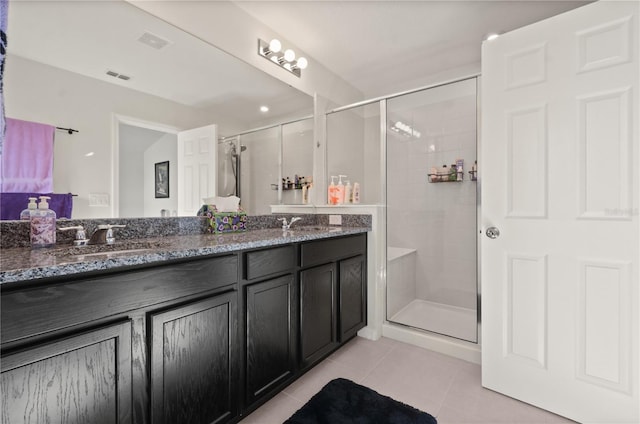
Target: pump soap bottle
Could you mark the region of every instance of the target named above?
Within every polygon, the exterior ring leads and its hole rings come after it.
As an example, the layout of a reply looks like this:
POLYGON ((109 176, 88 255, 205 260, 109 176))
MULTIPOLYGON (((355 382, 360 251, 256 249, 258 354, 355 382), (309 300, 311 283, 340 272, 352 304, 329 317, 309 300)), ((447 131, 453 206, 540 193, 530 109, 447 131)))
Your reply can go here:
POLYGON ((331 182, 328 188, 328 204, 331 205, 336 205, 337 203, 337 187, 335 184, 335 180, 336 176, 331 176, 331 182))
POLYGON ((32 248, 41 248, 54 246, 56 241, 56 214, 53 210, 49 209, 49 205, 47 200, 51 198, 47 196, 40 196, 40 202, 37 209, 32 212, 30 223, 30 236, 32 248))
POLYGON ((36 202, 37 198, 35 197, 29 197, 29 202, 27 208, 22 211, 20 215, 20 220, 30 220, 31 218, 32 213, 37 209, 37 205, 36 202))
POLYGON ((345 203, 345 186, 342 180, 343 178, 348 176, 344 175, 339 175, 339 181, 337 187, 337 204, 341 204, 345 203))

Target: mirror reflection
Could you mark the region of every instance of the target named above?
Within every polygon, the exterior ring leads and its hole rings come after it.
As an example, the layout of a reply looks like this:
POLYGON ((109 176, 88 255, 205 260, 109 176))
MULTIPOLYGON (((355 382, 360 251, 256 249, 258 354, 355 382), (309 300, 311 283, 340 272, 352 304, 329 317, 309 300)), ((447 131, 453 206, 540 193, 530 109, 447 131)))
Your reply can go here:
MULTIPOLYGON (((310 97, 189 34, 124 2, 32 2, 12 1, 9 8, 8 47, 4 80, 6 117, 78 130, 72 134, 56 129, 53 146, 53 193, 73 193, 73 218, 160 216, 163 209, 171 214, 182 213, 177 199, 183 195, 179 178, 177 143, 181 133, 195 128, 212 127, 211 153, 213 177, 198 190, 202 197, 230 194, 236 183, 231 162, 224 152, 228 142, 217 140, 272 123, 287 122, 312 113, 313 103, 310 97), (169 198, 155 198, 154 164, 169 161, 169 198), (258 108, 268 104, 269 112, 263 113, 258 108)), ((261 167, 279 166, 280 144, 271 143, 252 149, 257 153, 263 148, 269 149, 267 156, 250 156, 247 146, 260 143, 249 139, 239 157, 247 159, 241 168, 240 177, 261 167), (264 163, 273 155, 276 163, 264 163)), ((259 210, 274 201, 272 192, 261 197, 243 199, 244 208, 259 210)), ((264 190, 251 185, 252 178, 247 175, 247 194, 264 190)), ((311 173, 311 167, 290 172, 311 173)))

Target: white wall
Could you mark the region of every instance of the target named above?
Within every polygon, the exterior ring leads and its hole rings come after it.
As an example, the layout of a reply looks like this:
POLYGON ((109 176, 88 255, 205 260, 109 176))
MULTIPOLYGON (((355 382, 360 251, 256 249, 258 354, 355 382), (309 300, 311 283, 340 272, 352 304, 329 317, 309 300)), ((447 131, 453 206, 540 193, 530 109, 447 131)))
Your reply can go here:
POLYGON ((89 207, 89 193, 106 193, 112 203, 112 163, 113 159, 112 140, 114 129, 113 115, 118 114, 185 129, 201 126, 214 122, 216 117, 199 110, 135 91, 14 56, 7 55, 4 79, 5 113, 9 117, 77 129, 78 133, 70 135, 62 131, 56 131, 54 161, 54 192, 71 192, 78 195, 74 200, 73 218, 98 218, 111 216, 110 207, 89 207), (94 156, 86 157, 88 152, 94 152, 94 156))

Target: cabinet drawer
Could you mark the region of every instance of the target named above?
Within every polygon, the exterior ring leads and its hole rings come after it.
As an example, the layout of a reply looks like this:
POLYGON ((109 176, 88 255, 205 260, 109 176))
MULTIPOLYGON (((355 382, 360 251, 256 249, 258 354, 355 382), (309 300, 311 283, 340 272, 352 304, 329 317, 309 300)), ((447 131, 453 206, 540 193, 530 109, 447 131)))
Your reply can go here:
POLYGON ((295 249, 293 245, 250 252, 246 252, 246 273, 245 278, 249 280, 273 274, 292 270, 295 266, 295 249))
POLYGON ((307 267, 330 262, 343 258, 363 253, 366 251, 366 234, 359 234, 359 235, 336 238, 318 241, 309 242, 301 244, 301 261, 300 266, 307 267))
POLYGON ((222 287, 237 282, 238 259, 236 254, 155 267, 66 282, 57 282, 27 290, 3 293, 1 300, 1 319, 2 343, 8 342, 72 326, 137 309, 222 287))

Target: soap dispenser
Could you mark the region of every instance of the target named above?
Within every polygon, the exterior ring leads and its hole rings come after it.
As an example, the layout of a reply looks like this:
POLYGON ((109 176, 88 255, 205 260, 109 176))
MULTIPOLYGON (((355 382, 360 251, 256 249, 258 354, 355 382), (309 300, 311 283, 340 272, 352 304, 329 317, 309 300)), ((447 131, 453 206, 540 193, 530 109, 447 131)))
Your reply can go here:
POLYGON ((37 205, 36 202, 37 198, 35 197, 29 197, 29 202, 27 208, 22 211, 20 215, 20 220, 30 220, 31 218, 32 213, 37 209, 37 205))
POLYGON ((54 246, 56 242, 56 214, 53 210, 49 209, 48 199, 51 197, 46 196, 40 196, 40 202, 37 209, 32 212, 30 223, 30 236, 32 248, 41 248, 54 246))
POLYGON ((328 187, 328 203, 329 205, 333 205, 337 204, 337 187, 335 183, 336 176, 331 176, 331 182, 329 186, 328 187))
POLYGON ((347 203, 352 203, 352 186, 349 180, 346 180, 345 183, 345 198, 344 202, 347 203))
POLYGON ((339 175, 339 181, 337 187, 337 204, 343 204, 345 201, 345 186, 342 180, 344 176, 346 178, 348 176, 344 175, 339 175))

